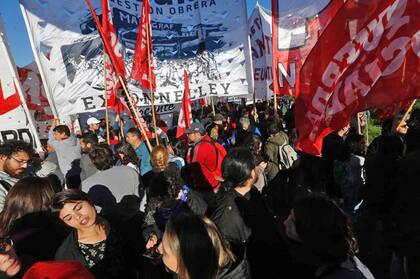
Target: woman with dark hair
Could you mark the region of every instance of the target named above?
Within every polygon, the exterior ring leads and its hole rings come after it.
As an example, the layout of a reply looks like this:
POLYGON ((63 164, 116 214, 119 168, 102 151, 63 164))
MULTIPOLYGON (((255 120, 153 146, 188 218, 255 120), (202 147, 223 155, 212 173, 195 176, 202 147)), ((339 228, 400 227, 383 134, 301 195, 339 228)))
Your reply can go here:
POLYGON ((125 165, 130 167, 134 169, 139 173, 139 168, 140 160, 137 155, 134 149, 130 144, 126 143, 119 143, 115 145, 115 152, 118 157, 117 159, 121 162, 122 165, 125 165))
POLYGON ((49 207, 55 193, 47 179, 35 177, 27 177, 19 180, 11 189, 6 197, 5 204, 3 210, 0 214, 0 227, 3 235, 8 235, 13 241, 15 250, 17 254, 21 259, 23 266, 22 270, 25 270, 32 262, 41 261, 53 260, 56 249, 67 235, 68 231, 65 227, 59 224, 48 212, 49 207))
POLYGON ((133 278, 133 271, 127 266, 122 252, 123 244, 119 241, 115 230, 111 229, 110 224, 102 216, 98 215, 92 202, 84 192, 75 189, 71 189, 56 194, 52 202, 51 211, 68 226, 73 229, 58 249, 55 256, 56 260, 78 260, 90 269, 95 278, 133 278))
MULTIPOLYGON (((284 222, 286 236, 291 240, 296 261, 307 261, 302 263, 310 273, 305 278, 351 279, 374 278, 368 269, 357 259, 355 255, 357 251, 357 243, 353 235, 349 220, 345 213, 331 200, 323 195, 313 194, 297 200, 287 219, 284 222)), ((302 277, 301 273, 299 276, 295 274, 297 279, 302 277)), ((299 272, 303 268, 294 268, 299 272)))
POLYGON ((269 161, 264 157, 263 152, 263 142, 260 136, 254 134, 250 134, 243 140, 242 146, 246 148, 250 151, 253 156, 254 162, 256 166, 256 172, 257 178, 254 184, 255 187, 261 192, 266 184, 267 180, 265 174, 265 170, 269 161))
POLYGON ((180 213, 172 218, 168 221, 162 241, 159 247, 159 251, 162 255, 162 259, 169 273, 177 274, 177 278, 184 279, 205 279, 228 278, 249 278, 249 274, 237 270, 234 274, 231 270, 229 277, 225 277, 235 259, 233 254, 227 247, 227 245, 219 232, 213 222, 204 217, 200 217, 191 213, 180 213))
POLYGON ((222 173, 224 181, 221 188, 217 194, 214 208, 210 208, 211 218, 216 224, 224 237, 230 244, 232 250, 238 259, 238 261, 245 260, 247 254, 250 264, 253 278, 276 278, 278 275, 278 261, 281 261, 282 254, 284 251, 280 245, 280 239, 275 228, 274 220, 267 210, 263 199, 259 191, 253 186, 256 179, 255 163, 252 155, 250 151, 244 148, 233 148, 227 155, 222 164, 222 173), (260 257, 267 252, 277 248, 279 252, 277 257, 260 257))

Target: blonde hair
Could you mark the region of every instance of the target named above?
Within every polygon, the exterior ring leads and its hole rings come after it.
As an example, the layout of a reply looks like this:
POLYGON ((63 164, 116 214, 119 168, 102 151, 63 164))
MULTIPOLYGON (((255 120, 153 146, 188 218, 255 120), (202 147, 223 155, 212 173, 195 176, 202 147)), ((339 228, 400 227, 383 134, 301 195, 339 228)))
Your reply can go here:
POLYGON ((168 165, 169 155, 167 148, 161 145, 157 146, 156 146, 152 149, 151 156, 151 162, 154 167, 160 171, 164 171, 166 169, 168 165))

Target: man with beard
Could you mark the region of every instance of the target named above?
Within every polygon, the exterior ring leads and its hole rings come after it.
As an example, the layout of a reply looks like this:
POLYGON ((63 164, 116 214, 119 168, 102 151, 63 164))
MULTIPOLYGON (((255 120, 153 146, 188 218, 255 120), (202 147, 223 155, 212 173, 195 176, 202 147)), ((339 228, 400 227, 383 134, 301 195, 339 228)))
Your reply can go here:
POLYGON ((33 150, 31 145, 25 142, 13 140, 14 141, 7 141, 1 144, 0 145, 0 210, 2 210, 6 195, 10 189, 19 179, 21 174, 23 173, 30 163, 33 154, 33 150))
POLYGON ((81 155, 80 164, 81 172, 80 176, 82 181, 86 179, 96 173, 98 170, 92 162, 89 156, 89 154, 95 145, 98 144, 98 138, 95 134, 91 133, 84 133, 80 139, 79 139, 81 151, 81 155))

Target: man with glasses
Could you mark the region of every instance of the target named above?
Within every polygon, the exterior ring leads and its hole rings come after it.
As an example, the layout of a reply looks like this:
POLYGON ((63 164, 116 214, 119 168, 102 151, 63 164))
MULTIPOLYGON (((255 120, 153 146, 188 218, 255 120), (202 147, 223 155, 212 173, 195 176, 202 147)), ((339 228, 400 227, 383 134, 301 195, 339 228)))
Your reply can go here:
POLYGON ((12 140, 14 141, 7 141, 0 144, 0 210, 3 208, 4 200, 10 188, 19 180, 20 176, 26 169, 30 163, 33 153, 33 149, 31 145, 23 141, 12 140))

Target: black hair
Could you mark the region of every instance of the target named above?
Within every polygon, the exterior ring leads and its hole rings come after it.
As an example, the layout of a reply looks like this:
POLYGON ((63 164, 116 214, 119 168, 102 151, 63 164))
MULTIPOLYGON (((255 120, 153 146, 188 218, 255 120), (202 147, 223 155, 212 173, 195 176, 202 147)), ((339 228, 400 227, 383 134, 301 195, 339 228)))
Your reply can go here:
POLYGON ((98 144, 93 147, 93 148, 89 153, 89 158, 90 158, 92 162, 98 170, 105 170, 110 169, 113 165, 114 167, 114 158, 113 153, 109 146, 106 144, 98 144))
POLYGON ((87 194, 77 189, 69 189, 55 194, 51 203, 51 204, 50 208, 52 213, 57 216, 62 208, 63 208, 65 204, 74 202, 79 201, 86 201, 91 205, 93 206, 93 202, 90 199, 87 194))
POLYGON ((262 153, 258 150, 260 145, 263 144, 261 137, 257 135, 252 133, 252 134, 247 135, 241 143, 241 146, 248 149, 251 153, 253 157, 254 161, 254 164, 257 165, 263 161, 264 161, 264 158, 262 153))
POLYGON ((317 256, 323 264, 339 264, 346 260, 349 256, 353 256, 355 252, 354 250, 356 241, 354 238, 349 219, 342 209, 340 209, 334 201, 322 194, 310 194, 305 197, 296 200, 293 208, 295 219, 296 232, 300 237, 305 248, 309 250, 317 256))
POLYGON ((97 135, 91 132, 86 132, 88 133, 84 133, 81 137, 81 140, 86 144, 90 144, 95 145, 93 144, 98 144, 98 139, 97 135))
POLYGON ((141 133, 138 128, 134 127, 130 128, 127 132, 128 133, 130 133, 137 136, 138 138, 142 138, 142 137, 141 133))
POLYGON ((228 189, 240 186, 245 182, 251 177, 252 170, 255 168, 255 164, 252 153, 247 149, 242 147, 238 147, 230 150, 224 159, 222 163, 222 176, 224 180, 223 185, 224 189, 228 189))
POLYGON ((19 140, 9 140, 0 144, 0 155, 3 155, 9 157, 14 154, 21 151, 26 153, 31 157, 33 156, 34 152, 33 148, 29 143, 19 140))
POLYGON ((129 144, 120 142, 115 147, 115 151, 118 157, 118 159, 120 159, 118 155, 118 154, 122 154, 125 156, 124 157, 121 161, 121 162, 123 165, 127 165, 130 163, 131 163, 137 166, 139 165, 140 160, 135 151, 133 147, 129 144))
POLYGON ((69 127, 66 125, 59 125, 55 127, 54 126, 53 132, 57 132, 61 134, 63 133, 67 136, 69 137, 71 135, 69 127))
POLYGON ((180 278, 199 279, 211 279, 216 278, 219 268, 218 252, 214 246, 207 230, 206 224, 202 218, 192 213, 179 213, 169 220, 166 226, 165 233, 171 238, 177 242, 177 251, 172 251, 178 255, 178 274, 180 278))

